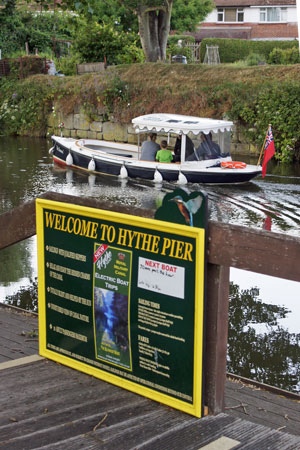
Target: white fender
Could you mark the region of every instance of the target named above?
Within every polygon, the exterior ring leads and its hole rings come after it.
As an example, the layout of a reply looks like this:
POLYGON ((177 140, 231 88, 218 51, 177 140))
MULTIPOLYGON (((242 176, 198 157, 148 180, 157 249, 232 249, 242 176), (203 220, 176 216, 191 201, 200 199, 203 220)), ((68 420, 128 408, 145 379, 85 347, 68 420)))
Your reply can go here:
POLYGON ((69 152, 68 156, 67 154, 66 163, 69 167, 70 166, 73 164, 73 158, 70 152, 69 152))
POLYGON ((54 150, 54 146, 49 149, 49 154, 52 155, 54 150))
POLYGON ((181 173, 181 171, 179 171, 178 180, 177 179, 177 184, 186 184, 188 183, 187 179, 184 174, 181 173))
POLYGON ((91 171, 95 171, 96 167, 96 165, 93 157, 89 162, 88 166, 88 170, 91 171))
POLYGON ((119 177, 123 179, 127 178, 128 177, 128 173, 126 168, 124 164, 123 164, 120 170, 120 172, 119 177))
POLYGON ((156 169, 154 175, 154 179, 153 179, 155 183, 162 183, 163 179, 163 178, 160 172, 156 169))
POLYGON ((90 187, 93 187, 95 185, 96 179, 96 175, 92 174, 91 173, 88 177, 88 183, 90 187))

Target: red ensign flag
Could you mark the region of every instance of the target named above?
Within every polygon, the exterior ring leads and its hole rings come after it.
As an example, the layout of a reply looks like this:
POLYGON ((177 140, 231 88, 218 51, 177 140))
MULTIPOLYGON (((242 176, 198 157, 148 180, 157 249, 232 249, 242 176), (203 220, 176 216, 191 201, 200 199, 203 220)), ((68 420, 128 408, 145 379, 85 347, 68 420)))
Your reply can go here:
POLYGON ((274 156, 275 152, 274 140, 273 137, 271 125, 268 130, 264 149, 264 153, 262 167, 262 176, 264 177, 266 173, 267 165, 268 161, 274 156))

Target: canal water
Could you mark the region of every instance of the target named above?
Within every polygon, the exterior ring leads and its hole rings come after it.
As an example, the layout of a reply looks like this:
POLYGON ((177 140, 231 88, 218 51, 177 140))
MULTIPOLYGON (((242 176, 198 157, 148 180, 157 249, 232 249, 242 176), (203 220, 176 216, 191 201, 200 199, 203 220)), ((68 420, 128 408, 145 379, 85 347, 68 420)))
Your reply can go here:
MULTIPOLYGON (((229 321, 228 372, 243 376, 295 392, 300 393, 300 284, 231 268, 230 314, 229 321)), ((80 196, 94 197, 118 203, 156 210, 160 205, 165 194, 173 190, 177 185, 168 183, 158 186, 150 182, 138 180, 121 180, 116 177, 102 175, 94 176, 54 166, 48 151, 52 144, 45 139, 0 137, 0 214, 36 197, 47 191, 53 191, 80 196)), ((263 229, 300 237, 300 165, 286 166, 270 161, 265 179, 259 178, 245 185, 225 186, 187 185, 187 191, 203 190, 208 193, 210 219, 258 229, 263 229)), ((34 237, 1 251, 0 256, 0 302, 32 310, 37 310, 37 279, 36 238, 34 237)), ((248 163, 256 163, 256 159, 252 160, 243 158, 248 163)))

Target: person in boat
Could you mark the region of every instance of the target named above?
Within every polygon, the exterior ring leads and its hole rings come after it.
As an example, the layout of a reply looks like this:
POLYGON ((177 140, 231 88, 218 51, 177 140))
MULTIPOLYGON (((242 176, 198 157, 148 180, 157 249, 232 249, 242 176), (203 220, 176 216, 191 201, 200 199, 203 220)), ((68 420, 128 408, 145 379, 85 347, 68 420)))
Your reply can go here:
POLYGON ((155 142, 157 137, 157 133, 150 133, 147 140, 142 143, 141 150, 141 160, 151 161, 155 161, 155 157, 157 152, 160 148, 159 144, 155 142))
POLYGON ((193 155, 189 156, 187 160, 189 161, 213 159, 217 159, 217 158, 221 157, 221 150, 219 145, 212 140, 212 133, 207 134, 201 133, 201 141, 202 141, 198 148, 195 150, 193 155))
MULTIPOLYGON (((181 141, 182 135, 179 135, 176 140, 174 148, 174 162, 180 162, 181 158, 181 141)), ((191 139, 187 136, 186 137, 186 144, 185 159, 187 160, 189 156, 193 155, 194 153, 194 145, 191 139)))
POLYGON ((160 149, 156 154, 156 161, 163 163, 171 163, 173 160, 173 155, 171 151, 172 150, 167 149, 168 144, 166 140, 162 140, 160 144, 160 149))

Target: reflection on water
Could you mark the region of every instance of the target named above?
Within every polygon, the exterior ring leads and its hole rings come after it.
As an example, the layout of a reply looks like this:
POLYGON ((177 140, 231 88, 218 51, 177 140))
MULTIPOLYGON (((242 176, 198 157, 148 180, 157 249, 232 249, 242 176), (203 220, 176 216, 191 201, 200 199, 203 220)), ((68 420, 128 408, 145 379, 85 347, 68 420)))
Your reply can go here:
MULTIPOLYGON (((77 196, 93 197, 121 204, 155 210, 160 206, 164 196, 176 187, 176 183, 165 183, 158 185, 148 181, 120 179, 116 177, 104 175, 91 175, 69 169, 53 166, 52 159, 48 152, 52 144, 44 139, 14 138, 0 138, 0 214, 47 191, 54 191, 77 196)), ((268 165, 268 173, 264 179, 258 178, 248 184, 232 186, 186 185, 185 189, 190 192, 201 189, 207 191, 209 202, 210 219, 259 229, 263 229, 300 236, 300 207, 299 203, 300 185, 300 166, 283 166, 271 161, 268 165)), ((281 325, 271 325, 269 319, 264 323, 265 330, 259 329, 263 315, 261 311, 254 315, 258 303, 258 294, 252 296, 253 315, 249 317, 249 307, 245 305, 231 309, 231 316, 234 320, 239 311, 244 324, 243 328, 236 326, 230 331, 229 364, 230 369, 245 376, 253 377, 271 384, 283 385, 283 379, 288 381, 286 388, 295 390, 295 380, 283 372, 287 366, 299 376, 299 367, 295 361, 291 343, 300 329, 290 331, 290 321, 292 316, 300 316, 300 303, 288 306, 288 296, 277 303, 283 308, 275 311, 273 307, 269 309, 270 315, 281 325), (278 346, 284 353, 289 362, 279 362, 273 350, 278 346), (248 360, 249 351, 253 357, 263 353, 260 359, 264 367, 251 365, 255 362, 248 360), (235 352, 235 347, 240 341, 249 346, 243 351, 240 347, 235 352), (241 360, 246 371, 241 373, 241 360), (249 318, 254 320, 251 324, 245 323, 249 318), (250 351, 249 344, 253 336, 252 346, 250 351), (276 335, 274 326, 280 333, 276 335), (242 333, 241 338, 237 338, 238 333, 242 333), (287 314, 286 308, 293 312, 287 314), (274 369, 276 361, 278 372, 274 369), (247 331, 248 337, 242 338, 247 331), (285 319, 279 315, 285 313, 285 319), (287 320, 283 327, 282 320, 287 320), (268 363, 264 358, 270 358, 268 363), (260 345, 261 352, 257 351, 260 345)), ((28 309, 37 307, 36 280, 37 275, 35 250, 36 246, 36 239, 32 238, 0 252, 0 301, 16 305, 28 309)), ((248 277, 248 287, 243 286, 235 272, 231 272, 231 280, 241 288, 236 295, 243 299, 242 290, 250 290, 254 287, 258 287, 261 297, 266 305, 265 310, 272 304, 272 298, 266 297, 263 287, 265 278, 258 284, 252 284, 252 275, 248 277)), ((293 291, 299 299, 299 284, 294 283, 293 291)), ((275 297, 276 289, 271 287, 270 290, 275 297)))
MULTIPOLYGON (((299 326, 289 329, 287 317, 291 312, 283 303, 292 305, 294 292, 290 291, 291 297, 285 303, 285 298, 281 298, 281 305, 262 301, 259 288, 253 287, 243 290, 238 284, 231 282, 230 289, 228 344, 228 372, 291 391, 300 394, 300 364, 299 353, 300 337, 299 326)), ((270 279, 278 285, 279 280, 272 277, 265 277, 270 279)), ((291 282, 280 280, 284 284, 291 285, 291 282)), ((248 274, 248 284, 253 285, 253 278, 250 283, 248 274)), ((239 272, 236 278, 242 277, 239 272)), ((243 277, 246 281, 245 271, 243 277)), ((271 291, 268 296, 273 296, 271 291)), ((296 318, 292 317, 292 323, 296 318)))

